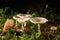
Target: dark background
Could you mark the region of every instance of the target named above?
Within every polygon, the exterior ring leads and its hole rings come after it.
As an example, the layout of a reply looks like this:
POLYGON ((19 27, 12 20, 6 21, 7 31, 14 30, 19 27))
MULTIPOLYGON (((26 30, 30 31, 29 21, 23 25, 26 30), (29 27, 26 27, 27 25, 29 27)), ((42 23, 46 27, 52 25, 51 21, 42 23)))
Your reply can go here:
POLYGON ((56 0, 57 1, 53 0, 52 1, 50 0, 51 1, 46 0, 42 0, 38 1, 38 0, 37 1, 25 0, 0 0, 0 8, 9 7, 10 11, 11 10, 22 12, 26 12, 26 10, 30 9, 34 10, 32 9, 39 8, 45 6, 45 4, 48 4, 50 8, 53 8, 51 9, 56 8, 57 8, 55 11, 55 13, 60 13, 60 1, 56 0))

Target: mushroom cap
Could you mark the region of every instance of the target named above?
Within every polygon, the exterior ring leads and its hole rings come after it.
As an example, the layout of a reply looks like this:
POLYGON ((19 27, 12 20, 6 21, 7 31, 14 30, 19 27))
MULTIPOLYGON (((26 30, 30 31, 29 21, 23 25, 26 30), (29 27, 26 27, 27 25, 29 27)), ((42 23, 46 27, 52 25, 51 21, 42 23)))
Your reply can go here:
POLYGON ((13 20, 14 19, 20 23, 22 22, 26 22, 25 21, 21 19, 21 18, 17 16, 13 16, 13 20))
POLYGON ((29 19, 23 19, 17 16, 13 16, 13 20, 14 19, 20 23, 27 21, 29 19))
POLYGON ((26 14, 17 14, 17 16, 25 20, 29 20, 31 16, 32 15, 26 14))
POLYGON ((15 20, 21 18, 17 16, 13 16, 13 20, 14 18, 15 20))
POLYGON ((53 30, 57 30, 57 27, 55 26, 51 26, 51 28, 49 29, 53 30))
POLYGON ((31 22, 35 24, 40 23, 42 24, 47 22, 48 20, 46 18, 40 17, 35 17, 29 20, 31 21, 31 22))
POLYGON ((6 31, 9 27, 13 27, 14 25, 14 20, 10 19, 8 19, 5 24, 3 30, 4 31, 6 31))
POLYGON ((23 32, 23 29, 17 29, 17 31, 19 31, 23 32))
POLYGON ((16 15, 22 18, 25 18, 23 17, 27 18, 32 16, 28 14, 20 14, 22 13, 16 15))

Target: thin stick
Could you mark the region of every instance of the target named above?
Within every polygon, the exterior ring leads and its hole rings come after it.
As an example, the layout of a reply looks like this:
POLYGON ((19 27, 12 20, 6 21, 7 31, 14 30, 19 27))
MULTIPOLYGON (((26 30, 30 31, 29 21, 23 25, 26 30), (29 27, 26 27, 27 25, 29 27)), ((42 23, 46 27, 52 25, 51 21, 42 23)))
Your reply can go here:
POLYGON ((40 33, 40 24, 38 24, 38 33, 40 33))

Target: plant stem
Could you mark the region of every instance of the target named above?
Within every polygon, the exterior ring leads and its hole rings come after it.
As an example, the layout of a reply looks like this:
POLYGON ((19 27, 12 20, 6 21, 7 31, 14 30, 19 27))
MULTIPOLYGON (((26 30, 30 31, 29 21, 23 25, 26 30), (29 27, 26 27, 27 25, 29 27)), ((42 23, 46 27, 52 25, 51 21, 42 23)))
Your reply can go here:
POLYGON ((15 25, 17 28, 17 22, 16 20, 16 25, 15 25))

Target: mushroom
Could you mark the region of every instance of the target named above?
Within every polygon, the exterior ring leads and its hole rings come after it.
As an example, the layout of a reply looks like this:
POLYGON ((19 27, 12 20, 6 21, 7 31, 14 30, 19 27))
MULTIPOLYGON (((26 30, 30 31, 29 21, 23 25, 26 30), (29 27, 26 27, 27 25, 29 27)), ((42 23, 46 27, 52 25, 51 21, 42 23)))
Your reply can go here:
POLYGON ((48 20, 46 18, 40 17, 35 17, 29 20, 31 21, 31 22, 35 24, 38 24, 38 33, 40 33, 40 24, 46 23, 48 20))
MULTIPOLYGON (((26 22, 30 20, 31 15, 25 14, 17 14, 17 18, 16 16, 12 17, 16 20, 16 23, 17 23, 17 20, 20 24, 21 22, 22 28, 23 31, 25 26, 26 26, 26 22)), ((16 24, 16 25, 17 25, 17 24, 16 24)))
MULTIPOLYGON (((22 18, 18 16, 17 16, 12 17, 16 20, 16 26, 17 24, 17 20, 20 24, 21 22, 22 28, 23 31, 24 29, 24 28, 26 25, 26 21, 27 21, 31 18, 22 18)), ((26 17, 25 15, 24 17, 26 17)))
POLYGON ((20 17, 16 16, 12 16, 14 17, 12 18, 16 20, 16 25, 15 25, 17 28, 17 22, 21 23, 22 27, 22 29, 24 29, 23 26, 24 19, 23 21, 20 17))
POLYGON ((58 29, 57 28, 56 26, 55 26, 51 26, 50 28, 53 32, 58 29))
POLYGON ((52 25, 50 29, 53 30, 57 30, 57 27, 53 26, 52 25))
POLYGON ((24 24, 24 28, 26 25, 26 21, 29 21, 31 16, 32 15, 27 14, 23 14, 21 13, 16 15, 18 16, 25 21, 24 24))
POLYGON ((14 25, 14 20, 10 19, 8 19, 5 23, 3 30, 3 32, 6 32, 8 28, 15 26, 14 25))

